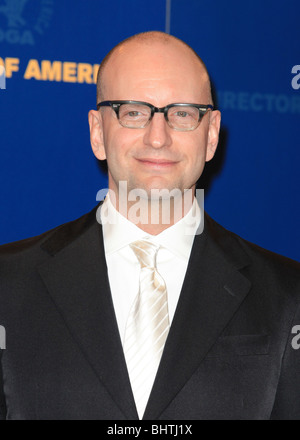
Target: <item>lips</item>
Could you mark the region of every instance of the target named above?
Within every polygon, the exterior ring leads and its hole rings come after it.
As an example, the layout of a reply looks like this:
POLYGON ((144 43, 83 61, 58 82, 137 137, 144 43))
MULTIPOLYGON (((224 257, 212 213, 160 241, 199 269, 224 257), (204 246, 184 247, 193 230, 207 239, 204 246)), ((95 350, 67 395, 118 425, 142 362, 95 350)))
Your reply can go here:
POLYGON ((149 158, 143 158, 141 159, 137 159, 139 163, 140 162, 143 165, 154 168, 165 168, 173 166, 177 163, 176 161, 172 161, 167 159, 149 158))

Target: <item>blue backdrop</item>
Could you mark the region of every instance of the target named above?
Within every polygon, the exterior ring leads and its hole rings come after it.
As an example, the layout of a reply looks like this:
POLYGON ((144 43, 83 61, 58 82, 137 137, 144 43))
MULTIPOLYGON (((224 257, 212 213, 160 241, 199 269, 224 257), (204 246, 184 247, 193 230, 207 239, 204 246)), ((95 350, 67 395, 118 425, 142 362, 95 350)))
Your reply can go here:
POLYGON ((205 61, 217 92, 217 101, 222 114, 222 130, 220 144, 215 159, 207 165, 202 180, 205 191, 205 207, 209 214, 229 229, 261 246, 295 259, 300 259, 299 236, 299 201, 300 69, 299 28, 300 4, 298 0, 253 0, 249 2, 234 0, 208 2, 203 0, 114 0, 110 2, 103 0, 0 0, 0 60, 6 69, 6 89, 0 89, 1 122, 0 153, 0 244, 35 235, 81 215, 96 205, 96 191, 107 186, 107 179, 93 155, 90 147, 87 112, 96 105, 95 75, 101 59, 119 41, 135 33, 150 30, 163 30, 181 38, 193 47, 205 61))

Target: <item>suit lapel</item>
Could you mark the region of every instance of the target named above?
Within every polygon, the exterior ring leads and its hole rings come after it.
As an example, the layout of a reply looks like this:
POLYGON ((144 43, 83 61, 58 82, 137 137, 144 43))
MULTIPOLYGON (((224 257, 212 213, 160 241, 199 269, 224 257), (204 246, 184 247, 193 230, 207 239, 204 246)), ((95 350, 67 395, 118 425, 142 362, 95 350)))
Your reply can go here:
MULTIPOLYGON (((89 215, 58 230, 42 247, 52 255, 37 269, 72 335, 96 374, 127 419, 138 419, 131 389, 111 296, 104 253, 102 232, 95 220, 95 210, 89 215)), ((235 242, 225 243, 229 235, 225 233, 222 247, 220 237, 215 237, 206 226, 205 231, 195 239, 182 291, 150 398, 143 419, 157 419, 196 370, 249 291, 251 284, 238 270, 249 263, 239 245, 235 242)))
POLYGON ((72 241, 72 232, 69 227, 67 234, 62 230, 53 238, 42 247, 54 255, 39 267, 39 272, 47 288, 72 335, 97 375, 126 418, 137 419, 137 414, 131 390, 112 301, 109 285, 103 245, 102 232, 94 217, 92 224, 78 237, 77 225, 73 222, 74 232, 78 238, 72 241))
POLYGON ((216 243, 208 229, 203 233, 195 238, 194 243, 184 283, 176 311, 168 337, 152 392, 143 419, 157 419, 196 370, 247 294, 251 285, 250 281, 240 273, 237 269, 249 264, 244 252, 234 240, 230 245, 231 251, 228 255, 238 257, 238 264, 233 264, 216 243))

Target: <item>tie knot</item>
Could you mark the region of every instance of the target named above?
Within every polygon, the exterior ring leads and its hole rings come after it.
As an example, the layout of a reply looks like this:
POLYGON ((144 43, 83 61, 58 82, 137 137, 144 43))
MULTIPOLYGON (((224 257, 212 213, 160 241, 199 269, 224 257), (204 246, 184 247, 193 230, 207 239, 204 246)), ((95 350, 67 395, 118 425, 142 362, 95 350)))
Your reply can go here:
POLYGON ((133 250, 141 266, 141 268, 147 267, 148 268, 156 268, 156 256, 159 249, 159 245, 157 245, 151 242, 144 240, 139 240, 130 244, 131 249, 133 250))

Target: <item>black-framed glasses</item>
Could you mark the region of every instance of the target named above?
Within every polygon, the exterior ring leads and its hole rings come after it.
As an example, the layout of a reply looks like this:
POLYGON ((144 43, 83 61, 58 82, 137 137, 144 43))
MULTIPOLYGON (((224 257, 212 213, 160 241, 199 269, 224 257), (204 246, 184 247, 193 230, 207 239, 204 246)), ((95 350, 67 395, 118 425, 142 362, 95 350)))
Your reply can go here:
POLYGON ((196 129, 199 125, 203 117, 209 110, 213 110, 213 105, 208 105, 185 103, 173 103, 161 108, 156 107, 150 103, 138 101, 124 100, 116 100, 112 101, 108 101, 104 101, 97 104, 97 110, 101 107, 111 107, 115 112, 120 124, 124 127, 138 129, 146 127, 149 124, 155 113, 163 113, 166 121, 171 128, 178 131, 191 131, 196 129))

